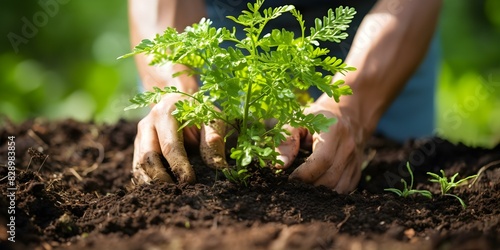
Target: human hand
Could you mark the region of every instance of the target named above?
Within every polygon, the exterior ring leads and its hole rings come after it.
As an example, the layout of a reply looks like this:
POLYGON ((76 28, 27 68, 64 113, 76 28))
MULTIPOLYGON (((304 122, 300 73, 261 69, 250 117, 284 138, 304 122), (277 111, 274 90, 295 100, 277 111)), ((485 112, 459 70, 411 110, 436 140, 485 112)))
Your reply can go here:
POLYGON ((194 148, 199 147, 203 161, 210 167, 219 169, 227 167, 227 163, 225 159, 225 147, 223 139, 225 132, 225 127, 221 121, 215 121, 203 127, 200 130, 195 127, 187 127, 179 131, 179 123, 171 113, 175 110, 175 103, 180 100, 187 98, 179 94, 167 94, 153 107, 148 115, 139 122, 137 134, 134 144, 133 173, 136 184, 149 183, 154 180, 172 183, 174 182, 174 178, 168 174, 167 167, 174 176, 177 181, 183 183, 194 183, 196 179, 193 168, 189 162, 184 144, 189 148, 194 148), (162 162, 162 156, 167 160, 168 166, 164 166, 162 162))
POLYGON ((277 165, 278 168, 288 168, 296 157, 300 148, 312 148, 312 152, 305 162, 290 174, 289 178, 298 180, 318 186, 322 185, 335 190, 340 193, 344 193, 349 192, 355 189, 360 179, 361 173, 361 166, 364 159, 363 148, 364 150, 363 132, 362 127, 353 119, 344 113, 339 108, 316 103, 306 109, 305 113, 322 114, 329 118, 335 117, 338 121, 331 126, 327 132, 322 132, 318 134, 310 134, 308 130, 304 128, 297 128, 287 127, 291 135, 276 149, 280 154, 279 158, 284 162, 284 165, 277 165))

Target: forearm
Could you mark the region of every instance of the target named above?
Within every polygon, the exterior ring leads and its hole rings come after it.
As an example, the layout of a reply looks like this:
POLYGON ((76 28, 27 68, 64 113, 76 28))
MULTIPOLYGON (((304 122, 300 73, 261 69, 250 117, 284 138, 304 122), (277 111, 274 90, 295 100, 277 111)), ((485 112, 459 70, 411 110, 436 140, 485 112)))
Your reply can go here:
POLYGON ((338 104, 324 95, 317 101, 330 107, 338 109, 363 127, 363 138, 369 137, 375 129, 380 118, 405 85, 408 80, 419 65, 425 54, 435 30, 442 1, 434 0, 411 1, 407 0, 380 0, 373 9, 364 19, 357 33, 346 61, 348 65, 356 67, 357 71, 347 73, 345 77, 337 74, 334 80, 343 79, 353 90, 353 96, 342 97, 338 104))
MULTIPOLYGON (((139 43, 142 39, 149 38, 153 38, 156 34, 161 33, 168 27, 174 27, 179 31, 183 31, 185 27, 198 22, 205 14, 205 9, 204 0, 138 0, 129 0, 129 19, 131 42, 133 46, 139 43)), ((147 56, 141 54, 134 57, 144 88, 149 91, 154 87, 175 86, 180 90, 185 92, 192 93, 196 91, 198 87, 195 77, 183 75, 173 78, 171 74, 187 69, 182 65, 178 65, 168 64, 160 66, 149 66, 150 60, 147 56)))

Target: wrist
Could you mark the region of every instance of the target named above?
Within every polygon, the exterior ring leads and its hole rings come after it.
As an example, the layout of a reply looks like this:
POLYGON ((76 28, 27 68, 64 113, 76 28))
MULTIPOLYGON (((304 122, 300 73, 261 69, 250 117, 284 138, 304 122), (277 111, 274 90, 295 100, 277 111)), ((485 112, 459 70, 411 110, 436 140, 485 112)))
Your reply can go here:
POLYGON ((368 98, 365 99, 361 94, 357 96, 349 96, 345 98, 338 103, 339 108, 343 115, 348 116, 352 122, 358 125, 361 131, 363 141, 367 141, 373 134, 377 127, 379 121, 382 114, 375 103, 368 98))
POLYGON ((175 87, 180 91, 190 94, 195 93, 199 89, 197 80, 194 76, 186 74, 182 74, 175 77, 172 76, 179 72, 188 71, 189 69, 186 65, 167 63, 159 66, 155 66, 149 65, 152 59, 142 55, 137 55, 136 58, 138 65, 139 73, 141 77, 142 84, 145 90, 152 91, 154 87, 163 88, 167 86, 175 87))
POLYGON ((354 84, 350 86, 353 88, 353 95, 345 96, 340 96, 340 101, 338 102, 324 94, 315 102, 321 106, 339 117, 338 118, 348 122, 354 127, 358 134, 357 136, 360 141, 365 142, 370 138, 376 129, 380 118, 383 113, 382 104, 375 100, 365 93, 362 89, 358 88, 357 89, 354 84))

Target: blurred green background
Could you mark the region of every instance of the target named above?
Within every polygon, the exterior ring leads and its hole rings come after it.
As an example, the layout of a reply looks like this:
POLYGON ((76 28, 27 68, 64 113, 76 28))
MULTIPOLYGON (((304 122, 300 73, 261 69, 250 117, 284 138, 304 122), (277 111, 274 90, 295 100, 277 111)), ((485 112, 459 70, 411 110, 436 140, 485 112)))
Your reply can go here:
POLYGON ((137 92, 137 76, 133 59, 117 61, 117 57, 130 51, 127 16, 127 1, 119 0, 97 1, 44 0, 27 2, 5 1, 0 10, 1 29, 0 62, 0 113, 19 123, 29 117, 45 117, 51 119, 57 119, 70 117, 80 120, 112 123, 121 117, 128 118, 138 118, 138 112, 123 112, 123 107, 128 104, 128 99, 137 92))
MULTIPOLYGON (((127 8, 125 0, 94 1, 43 0, 28 2, 5 1, 0 10, 0 33, 3 37, 0 41, 0 115, 17 122, 33 117, 43 117, 51 119, 74 118, 79 120, 112 123, 120 118, 139 119, 147 110, 123 112, 123 108, 128 104, 128 99, 137 92, 137 75, 133 59, 115 60, 118 56, 128 52, 130 48, 128 36, 127 8)), ((437 133, 453 141, 479 146, 492 146, 500 141, 500 14, 500 0, 445 0, 441 21, 441 35, 443 58, 437 100, 437 133)))
POLYGON ((500 0, 481 0, 477 1, 457 0, 445 0, 441 21, 441 29, 443 59, 437 97, 437 133, 454 142, 463 142, 469 145, 491 147, 500 142, 500 6, 500 0))

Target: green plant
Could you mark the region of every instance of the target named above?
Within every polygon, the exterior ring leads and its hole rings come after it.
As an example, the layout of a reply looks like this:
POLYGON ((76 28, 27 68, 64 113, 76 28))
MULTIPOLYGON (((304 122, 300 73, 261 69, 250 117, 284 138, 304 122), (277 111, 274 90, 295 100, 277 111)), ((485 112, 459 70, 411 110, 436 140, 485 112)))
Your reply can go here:
POLYGON ((160 64, 168 62, 187 65, 190 69, 175 74, 199 75, 203 84, 198 92, 191 94, 181 92, 174 87, 156 88, 152 91, 138 94, 131 100, 133 104, 125 109, 144 107, 159 101, 163 94, 176 93, 188 96, 187 100, 179 101, 173 114, 181 124, 180 128, 193 125, 200 126, 216 119, 224 121, 230 129, 228 134, 238 133, 237 145, 231 149, 230 157, 236 160, 236 168, 224 172, 229 179, 244 181, 248 176, 247 166, 253 161, 258 162, 262 167, 282 162, 277 159, 278 154, 274 149, 284 140, 287 133, 283 126, 289 124, 294 127, 305 127, 312 133, 324 132, 336 121, 322 115, 306 114, 296 92, 315 86, 338 102, 340 96, 352 94, 351 89, 340 80, 332 83, 332 75, 338 72, 343 74, 356 69, 346 65, 342 60, 328 55, 329 49, 319 48, 319 41, 339 42, 348 36, 345 32, 355 13, 354 8, 342 7, 328 10, 327 15, 321 19, 317 18, 306 36, 305 23, 300 12, 290 5, 273 8, 261 9, 264 1, 258 0, 253 4, 248 3, 248 10, 244 10, 238 17, 227 17, 243 27, 246 37, 240 40, 236 36, 236 28, 231 29, 211 27, 211 20, 204 19, 179 33, 174 28, 168 28, 163 34, 159 34, 152 40, 144 40, 134 48, 133 52, 121 57, 126 57, 142 53, 152 55, 152 64, 160 64), (301 31, 297 38, 293 32, 282 29, 273 29, 269 34, 262 34, 267 22, 289 12, 296 18, 301 31), (265 126, 264 121, 275 118, 277 124, 270 128, 265 126), (232 43, 227 49, 221 46, 222 41, 232 43), (220 112, 216 109, 215 104, 223 108, 220 112), (318 69, 325 70, 327 74, 321 73, 318 69))
POLYGON ((241 184, 247 186, 247 179, 251 176, 247 168, 230 168, 228 169, 224 169, 222 172, 226 178, 230 181, 241 184))
POLYGON ((440 185, 441 191, 441 195, 444 196, 450 196, 456 198, 460 203, 464 209, 466 208, 466 204, 465 203, 461 198, 456 195, 447 193, 451 190, 451 189, 459 186, 467 184, 469 179, 472 179, 477 177, 477 173, 476 175, 469 176, 455 182, 455 179, 458 175, 458 173, 455 174, 448 180, 443 170, 440 170, 442 177, 437 174, 430 172, 426 173, 432 177, 429 181, 437 183, 441 184, 440 185))
POLYGON ((430 191, 426 190, 419 190, 413 189, 413 183, 414 179, 413 174, 410 165, 408 161, 406 165, 408 171, 410 175, 411 181, 409 187, 406 182, 402 177, 401 181, 403 184, 403 189, 401 190, 394 188, 388 188, 383 190, 391 192, 398 194, 396 195, 401 196, 405 198, 411 195, 419 194, 426 197, 431 199, 432 198, 432 194, 430 191))

